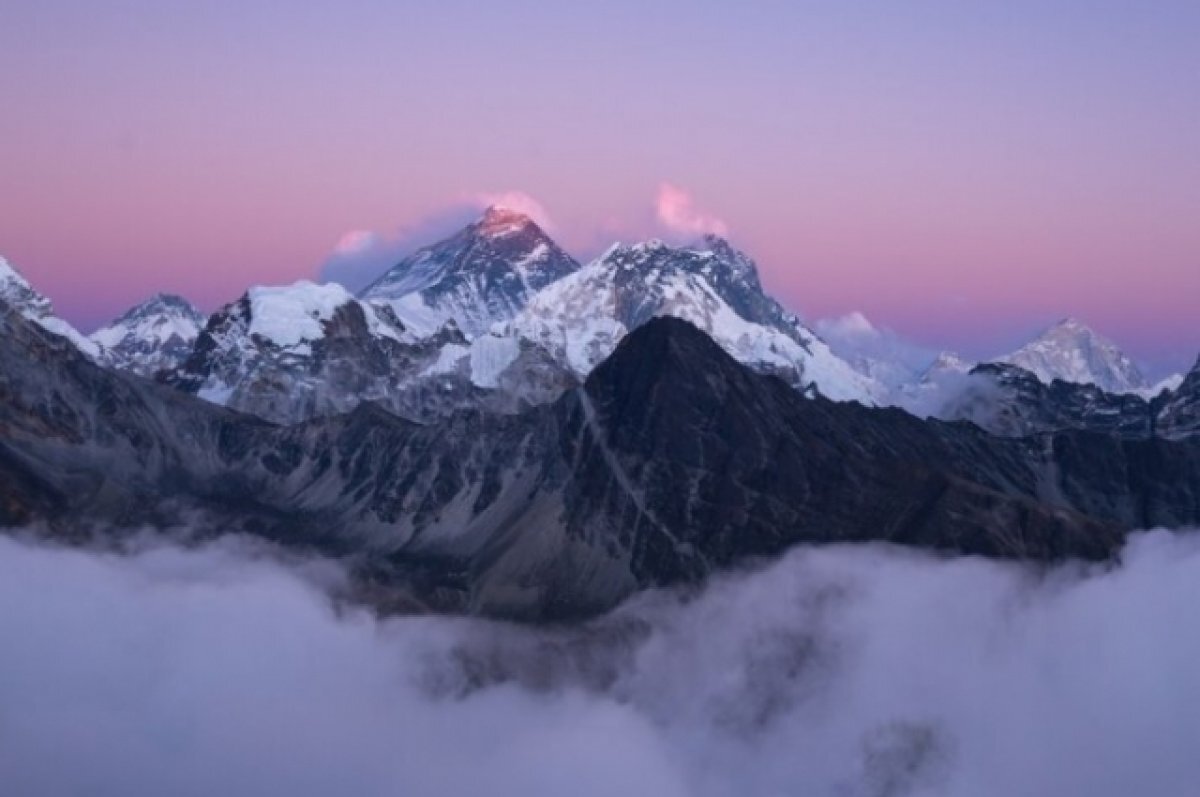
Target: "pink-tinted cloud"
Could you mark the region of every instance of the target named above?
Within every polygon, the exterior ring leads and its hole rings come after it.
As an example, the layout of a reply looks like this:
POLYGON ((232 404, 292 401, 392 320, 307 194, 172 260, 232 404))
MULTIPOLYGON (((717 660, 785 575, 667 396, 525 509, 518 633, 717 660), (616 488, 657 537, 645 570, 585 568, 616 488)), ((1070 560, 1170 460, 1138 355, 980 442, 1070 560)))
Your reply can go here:
POLYGON ((358 255, 380 244, 380 238, 375 232, 364 230, 354 230, 344 234, 337 243, 334 249, 334 255, 349 256, 358 255))
POLYGON ((656 221, 670 233, 676 236, 693 237, 709 234, 724 236, 728 234, 728 227, 723 220, 699 208, 692 197, 687 191, 664 181, 659 187, 655 205, 656 221))
POLYGON ((401 225, 393 233, 359 229, 345 232, 319 267, 319 277, 323 281, 340 283, 353 292, 364 288, 413 251, 449 236, 476 220, 487 207, 498 206, 525 214, 546 230, 553 230, 552 220, 541 203, 525 192, 513 190, 502 192, 479 192, 463 195, 439 209, 401 225))
POLYGON ((546 231, 554 230, 554 224, 545 208, 537 199, 522 191, 511 190, 498 193, 480 193, 472 195, 467 201, 481 210, 493 206, 501 207, 521 213, 529 217, 546 231))

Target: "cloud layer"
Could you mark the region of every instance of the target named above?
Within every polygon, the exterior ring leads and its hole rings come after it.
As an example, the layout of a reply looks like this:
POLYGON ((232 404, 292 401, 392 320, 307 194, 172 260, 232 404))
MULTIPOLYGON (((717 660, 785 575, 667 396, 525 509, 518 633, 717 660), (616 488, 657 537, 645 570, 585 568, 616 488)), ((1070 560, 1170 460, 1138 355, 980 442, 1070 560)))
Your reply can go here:
POLYGON ((1200 537, 1152 533, 1134 539, 1117 567, 1026 568, 971 559, 943 559, 877 546, 799 550, 763 570, 720 578, 703 591, 649 593, 585 627, 550 632, 479 621, 427 617, 381 621, 327 597, 339 574, 327 565, 286 566, 232 541, 192 550, 156 546, 128 556, 50 549, 0 537, 0 780, 12 794, 229 795, 666 795, 1063 795, 1191 795, 1200 771, 1193 746, 1200 733, 1200 632, 1193 615, 1200 596, 1200 537))

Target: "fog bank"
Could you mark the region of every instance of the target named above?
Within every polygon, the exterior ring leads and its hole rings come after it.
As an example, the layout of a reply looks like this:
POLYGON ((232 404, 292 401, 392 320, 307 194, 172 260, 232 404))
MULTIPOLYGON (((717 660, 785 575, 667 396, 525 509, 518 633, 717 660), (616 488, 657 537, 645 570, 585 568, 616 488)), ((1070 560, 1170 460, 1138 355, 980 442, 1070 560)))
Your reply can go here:
POLYGON ((127 556, 48 547, 0 536, 0 782, 5 793, 25 795, 525 795, 965 795, 1192 795, 1200 775, 1200 623, 1200 536, 1154 532, 1134 537, 1116 567, 1071 565, 1045 570, 968 558, 946 559, 880 546, 803 548, 766 567, 719 578, 702 590, 647 593, 583 628, 539 630, 477 620, 422 617, 379 621, 362 609, 336 605, 327 595, 340 579, 332 565, 283 563, 232 539, 202 548, 150 547, 127 556))

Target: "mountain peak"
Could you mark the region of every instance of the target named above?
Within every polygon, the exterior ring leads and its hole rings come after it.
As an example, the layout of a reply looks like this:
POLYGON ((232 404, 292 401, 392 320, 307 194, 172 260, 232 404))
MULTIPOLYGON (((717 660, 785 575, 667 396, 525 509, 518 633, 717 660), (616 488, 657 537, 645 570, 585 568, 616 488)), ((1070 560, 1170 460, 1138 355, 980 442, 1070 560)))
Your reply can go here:
POLYGON ((205 316, 185 299, 175 294, 158 293, 129 309, 109 324, 90 334, 90 340, 99 345, 103 352, 103 362, 113 367, 151 377, 161 370, 176 367, 184 361, 208 320, 205 316))
POLYGON ((469 338, 485 334, 495 323, 508 321, 520 311, 535 292, 579 268, 579 264, 557 245, 528 214, 496 204, 488 208, 480 219, 447 238, 422 248, 403 259, 360 293, 362 299, 388 303, 407 328, 422 338, 436 333, 451 318, 469 338))
POLYGON ((743 377, 749 372, 706 333, 688 320, 668 315, 658 315, 628 333, 618 344, 614 351, 590 373, 585 383, 585 390, 597 397, 603 397, 616 386, 621 386, 621 391, 650 403, 650 395, 657 390, 656 385, 666 384, 672 392, 686 383, 702 385, 695 391, 701 396, 717 383, 743 377))
POLYGON ((1076 318, 1067 316, 1045 330, 1024 346, 999 360, 1023 368, 1033 373, 1043 382, 1050 383, 1056 379, 1083 384, 1093 384, 1109 392, 1122 393, 1136 392, 1146 387, 1146 380, 1132 360, 1113 343, 1076 318))
POLYGON ((482 234, 495 237, 500 237, 518 233, 532 226, 537 226, 533 219, 526 214, 511 208, 501 205, 492 205, 487 208, 475 226, 476 230, 482 234))
POLYGON ((165 315, 186 317, 203 321, 203 314, 185 298, 176 294, 159 292, 132 307, 116 319, 113 323, 118 324, 124 321, 150 315, 165 315))

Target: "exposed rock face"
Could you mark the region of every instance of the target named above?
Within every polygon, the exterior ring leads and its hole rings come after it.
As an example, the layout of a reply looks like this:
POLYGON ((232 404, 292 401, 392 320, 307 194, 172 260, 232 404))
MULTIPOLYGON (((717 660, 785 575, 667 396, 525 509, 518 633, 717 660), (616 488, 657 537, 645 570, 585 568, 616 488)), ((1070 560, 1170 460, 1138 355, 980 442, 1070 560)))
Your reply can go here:
POLYGON ((433 425, 414 425, 366 403, 348 414, 283 428, 193 399, 169 388, 95 366, 60 339, 5 310, 0 327, 0 523, 43 521, 59 533, 76 533, 87 520, 129 527, 177 522, 185 509, 190 522, 217 531, 239 530, 355 558, 368 595, 382 604, 543 618, 600 611, 641 587, 691 580, 748 557, 772 555, 799 541, 878 540, 994 556, 1042 559, 1107 556, 1130 528, 1200 523, 1200 443, 1071 431, 1018 439, 997 438, 972 425, 922 421, 903 412, 803 397, 779 379, 754 374, 687 322, 656 318, 629 335, 581 387, 517 416, 463 411, 433 425))
POLYGON ((180 366, 189 355, 206 322, 206 317, 182 297, 166 294, 159 294, 132 308, 109 324, 89 336, 103 351, 101 361, 106 365, 146 376, 152 376, 159 372, 180 366))
POLYGON ((421 249, 400 262, 360 294, 364 300, 389 304, 417 335, 434 334, 450 320, 470 339, 484 333, 496 323, 509 320, 523 308, 533 294, 580 267, 526 215, 494 206, 478 221, 448 239, 421 249))
POLYGON ((1067 318, 1054 325, 1017 351, 999 360, 1025 369, 1047 384, 1057 380, 1082 384, 1091 384, 1111 393, 1135 393, 1148 387, 1146 380, 1132 360, 1114 344, 1076 319, 1067 318))

